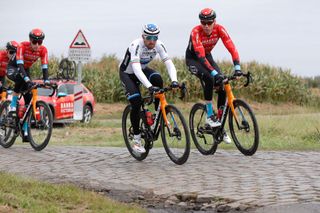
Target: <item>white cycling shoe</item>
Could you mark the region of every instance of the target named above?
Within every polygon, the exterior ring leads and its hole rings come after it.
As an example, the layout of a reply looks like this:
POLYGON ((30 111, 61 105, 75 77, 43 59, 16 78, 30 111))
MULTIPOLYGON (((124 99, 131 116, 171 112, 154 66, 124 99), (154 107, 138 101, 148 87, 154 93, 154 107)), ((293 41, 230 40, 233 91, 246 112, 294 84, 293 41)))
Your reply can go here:
POLYGON ((225 131, 224 133, 223 140, 226 144, 230 144, 232 142, 231 139, 225 131))
POLYGON ((16 115, 16 107, 13 107, 9 105, 8 111, 8 115, 16 115))
POLYGON ((213 115, 208 118, 206 118, 206 120, 205 124, 207 127, 214 128, 222 125, 221 124, 217 119, 216 119, 214 115, 213 115))
POLYGON ((144 147, 141 142, 141 136, 139 135, 134 135, 132 148, 134 152, 142 154, 146 152, 145 148, 144 147))

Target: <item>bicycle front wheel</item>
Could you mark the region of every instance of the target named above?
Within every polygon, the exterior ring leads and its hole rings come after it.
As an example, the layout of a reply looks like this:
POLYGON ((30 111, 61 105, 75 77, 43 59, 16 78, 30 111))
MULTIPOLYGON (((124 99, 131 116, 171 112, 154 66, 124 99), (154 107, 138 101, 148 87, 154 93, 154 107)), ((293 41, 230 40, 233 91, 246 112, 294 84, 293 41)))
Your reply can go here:
POLYGON ((168 125, 162 116, 161 123, 161 135, 164 147, 167 154, 172 161, 177 164, 180 165, 184 164, 187 160, 189 156, 190 152, 190 140, 188 128, 185 120, 182 114, 174 105, 169 105, 165 108, 168 121, 168 125))
POLYGON ((53 126, 53 116, 49 106, 44 102, 39 100, 36 104, 36 109, 35 116, 32 108, 29 110, 27 118, 28 126, 28 133, 30 141, 30 143, 33 149, 37 151, 40 151, 45 148, 48 144, 50 140, 52 132, 53 126))
MULTIPOLYGON (((127 148, 129 152, 136 160, 141 161, 145 159, 148 155, 150 147, 148 143, 145 142, 144 147, 145 147, 146 152, 141 154, 134 151, 132 147, 133 145, 133 139, 134 135, 133 128, 131 124, 130 116, 131 112, 131 105, 127 105, 123 113, 122 118, 122 130, 125 143, 127 148)), ((141 125, 142 127, 143 123, 140 118, 140 127, 141 125)), ((146 138, 145 140, 143 141, 146 141, 146 138)))
POLYGON ((242 100, 238 99, 233 102, 235 111, 236 119, 231 110, 229 112, 229 126, 231 134, 236 146, 242 154, 249 156, 253 155, 256 151, 258 147, 259 143, 259 134, 258 125, 254 114, 249 105, 242 100))
POLYGON ((7 100, 1 104, 0 111, 0 145, 5 148, 10 148, 14 143, 16 139, 17 135, 16 133, 15 135, 15 124, 16 126, 15 118, 8 118, 9 107, 11 102, 12 101, 7 100))
POLYGON ((204 155, 213 155, 216 151, 218 146, 215 142, 214 138, 212 134, 208 134, 206 133, 205 122, 207 114, 206 113, 206 108, 204 104, 198 103, 192 107, 189 118, 189 123, 191 135, 193 139, 195 145, 199 152, 204 155))

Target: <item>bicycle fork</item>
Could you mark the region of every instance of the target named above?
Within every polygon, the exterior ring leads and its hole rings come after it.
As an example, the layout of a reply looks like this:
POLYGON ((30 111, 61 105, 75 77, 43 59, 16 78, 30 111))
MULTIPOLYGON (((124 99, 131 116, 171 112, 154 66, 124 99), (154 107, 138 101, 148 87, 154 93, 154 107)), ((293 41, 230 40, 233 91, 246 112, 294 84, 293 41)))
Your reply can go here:
MULTIPOLYGON (((227 100, 225 100, 229 103, 227 104, 231 110, 232 114, 235 119, 238 129, 241 130, 241 125, 240 127, 238 116, 235 110, 233 103, 235 99, 235 98, 232 92, 230 84, 228 83, 229 84, 225 84, 225 89, 227 96, 227 100)), ((242 111, 239 106, 237 109, 238 112, 241 117, 242 121, 241 123, 249 123, 246 120, 242 111)))
MULTIPOLYGON (((179 140, 181 138, 181 134, 179 134, 179 130, 173 114, 171 112, 170 115, 173 122, 174 127, 173 130, 174 132, 171 131, 172 127, 168 119, 168 117, 166 111, 166 106, 168 106, 168 104, 165 98, 165 95, 161 93, 159 94, 157 94, 156 97, 157 98, 160 100, 160 105, 159 105, 166 128, 167 127, 170 137, 177 136, 179 140)), ((159 111, 159 108, 158 109, 159 111)))

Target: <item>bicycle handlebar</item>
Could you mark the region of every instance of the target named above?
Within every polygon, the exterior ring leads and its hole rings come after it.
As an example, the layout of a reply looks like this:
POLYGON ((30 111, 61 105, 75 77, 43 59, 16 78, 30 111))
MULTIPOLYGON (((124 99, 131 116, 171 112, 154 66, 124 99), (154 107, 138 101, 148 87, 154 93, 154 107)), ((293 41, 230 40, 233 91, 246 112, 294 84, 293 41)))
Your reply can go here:
POLYGON ((229 76, 225 76, 223 83, 227 83, 229 81, 237 79, 237 78, 242 76, 246 77, 246 80, 247 78, 245 85, 244 83, 244 87, 247 87, 251 82, 252 84, 253 80, 251 73, 249 71, 246 73, 241 74, 243 75, 237 76, 233 75, 229 76))
MULTIPOLYGON (((152 95, 148 96, 147 96, 143 98, 145 103, 148 105, 152 104, 154 100, 154 95, 159 94, 161 94, 172 90, 176 88, 172 88, 171 86, 166 86, 168 87, 161 88, 152 95), (145 101, 147 100, 149 99, 149 101, 145 101)), ((178 88, 180 89, 180 94, 179 99, 184 99, 186 92, 186 87, 185 83, 180 84, 178 88)))

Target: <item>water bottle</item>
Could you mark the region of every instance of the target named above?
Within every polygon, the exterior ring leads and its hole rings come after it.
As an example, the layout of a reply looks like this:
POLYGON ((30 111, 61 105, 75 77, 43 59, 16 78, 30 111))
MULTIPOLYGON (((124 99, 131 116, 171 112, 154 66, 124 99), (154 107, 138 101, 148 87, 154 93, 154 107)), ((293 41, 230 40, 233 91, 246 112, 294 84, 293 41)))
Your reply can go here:
POLYGON ((145 113, 146 117, 147 123, 149 126, 152 126, 154 122, 152 112, 151 112, 148 110, 147 109, 145 113))
POLYGON ((25 113, 27 108, 26 105, 21 105, 20 107, 19 105, 18 113, 18 117, 21 118, 24 116, 24 112, 25 113))
POLYGON ((224 106, 220 106, 218 110, 218 112, 217 116, 218 120, 221 120, 224 109, 224 106))

